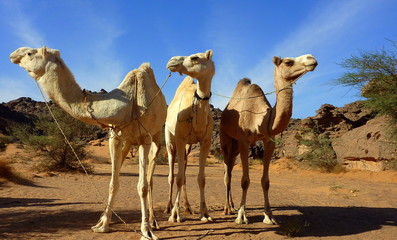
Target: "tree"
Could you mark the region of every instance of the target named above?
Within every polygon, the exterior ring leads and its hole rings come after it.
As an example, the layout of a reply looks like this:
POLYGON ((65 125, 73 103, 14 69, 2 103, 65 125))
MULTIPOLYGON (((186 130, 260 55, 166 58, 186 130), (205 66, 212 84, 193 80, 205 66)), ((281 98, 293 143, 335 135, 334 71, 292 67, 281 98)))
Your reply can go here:
POLYGON ((347 86, 352 86, 358 88, 365 99, 366 97, 365 106, 371 109, 380 115, 385 115, 390 117, 391 135, 394 141, 397 141, 397 67, 397 41, 390 41, 392 45, 390 49, 381 48, 381 50, 367 51, 361 50, 358 56, 352 56, 349 58, 342 61, 340 65, 349 70, 337 79, 337 83, 347 86))

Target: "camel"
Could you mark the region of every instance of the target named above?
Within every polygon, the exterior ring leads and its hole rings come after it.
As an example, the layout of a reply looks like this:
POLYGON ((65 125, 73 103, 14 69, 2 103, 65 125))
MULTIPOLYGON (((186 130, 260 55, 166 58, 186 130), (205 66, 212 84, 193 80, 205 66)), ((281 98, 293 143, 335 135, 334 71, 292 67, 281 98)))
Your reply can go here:
POLYGON ((234 205, 231 192, 231 185, 232 171, 235 164, 236 155, 240 154, 243 171, 243 175, 241 180, 242 196, 237 218, 235 222, 239 224, 248 223, 246 215, 246 197, 248 188, 250 183, 248 163, 248 148, 258 140, 262 140, 264 145, 263 170, 261 181, 264 197, 264 218, 263 222, 267 224, 277 224, 276 220, 273 216, 271 210, 268 195, 270 185, 269 178, 269 163, 275 147, 274 137, 286 128, 292 115, 292 97, 293 93, 292 84, 296 82, 299 78, 309 71, 313 71, 317 65, 316 59, 311 55, 303 55, 296 58, 288 58, 273 57, 273 63, 275 64, 274 75, 274 80, 276 96, 276 104, 272 108, 259 86, 251 83, 249 79, 245 78, 239 81, 234 91, 231 99, 222 113, 220 127, 220 138, 221 148, 224 155, 224 164, 225 170, 224 177, 224 181, 226 188, 226 202, 224 208, 225 215, 231 214, 234 209, 234 205))
MULTIPOLYGON (((200 143, 199 166, 199 173, 197 179, 200 190, 200 220, 206 222, 213 220, 209 215, 205 200, 204 188, 205 186, 205 163, 209 152, 213 127, 213 120, 209 102, 211 95, 211 82, 215 72, 215 66, 212 59, 213 51, 208 49, 205 53, 199 53, 188 56, 176 56, 171 58, 166 66, 170 71, 188 75, 182 82, 177 89, 174 97, 168 108, 165 129, 165 136, 169 165, 169 175, 168 179, 170 187, 169 200, 166 211, 170 211, 172 206, 172 191, 174 180, 174 165, 176 155, 178 160, 178 171, 176 181, 177 186, 176 199, 169 218, 171 222, 181 222, 179 207, 179 203, 181 195, 181 189, 185 187, 186 180, 185 173, 187 161, 187 155, 190 151, 190 145, 198 142, 200 143), (197 84, 193 81, 197 78, 197 84)), ((186 195, 186 191, 182 191, 185 195, 185 206, 187 211, 191 211, 186 195)))
POLYGON ((120 85, 109 93, 101 94, 93 94, 81 89, 71 72, 60 57, 60 51, 44 47, 40 48, 21 47, 10 54, 10 60, 26 70, 30 76, 36 80, 45 94, 73 117, 83 122, 109 128, 110 135, 109 142, 110 154, 112 165, 112 173, 109 188, 109 195, 106 208, 97 224, 91 228, 95 232, 109 232, 109 224, 111 220, 115 197, 119 189, 119 174, 123 161, 128 153, 131 145, 139 145, 139 179, 137 187, 140 198, 142 217, 141 227, 142 239, 158 239, 152 231, 152 227, 159 228, 153 212, 152 191, 152 177, 155 165, 154 161, 160 146, 163 126, 165 122, 167 105, 165 99, 156 82, 154 73, 149 63, 144 63, 137 69, 130 71, 120 85), (147 212, 149 203, 149 223, 147 212))

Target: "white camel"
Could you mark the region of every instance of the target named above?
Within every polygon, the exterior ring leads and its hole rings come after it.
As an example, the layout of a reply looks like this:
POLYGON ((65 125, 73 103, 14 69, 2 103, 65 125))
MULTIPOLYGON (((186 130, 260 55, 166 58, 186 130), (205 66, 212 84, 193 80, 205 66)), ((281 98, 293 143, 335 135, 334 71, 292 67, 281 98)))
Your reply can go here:
POLYGON ((82 90, 75 80, 71 72, 60 57, 60 51, 44 47, 40 48, 21 47, 10 54, 10 60, 26 70, 30 76, 36 80, 48 97, 72 116, 81 121, 91 124, 109 128, 110 134, 109 144, 112 167, 112 174, 109 187, 109 195, 106 208, 97 224, 91 228, 95 232, 108 232, 112 214, 112 209, 114 205, 115 197, 119 189, 119 174, 122 163, 129 151, 131 145, 139 145, 139 179, 137 187, 140 198, 142 217, 141 229, 142 235, 141 239, 158 239, 153 232, 151 226, 158 227, 153 211, 152 194, 152 176, 154 169, 154 161, 159 149, 163 126, 165 122, 167 105, 165 99, 156 82, 153 70, 148 63, 144 63, 137 69, 130 71, 122 82, 117 88, 106 94, 93 94, 82 90), (149 221, 147 203, 149 201, 149 221))
MULTIPOLYGON (((175 155, 178 159, 177 190, 176 199, 168 221, 175 222, 181 222, 179 210, 179 203, 181 195, 181 190, 185 183, 185 171, 187 159, 187 155, 190 144, 200 142, 199 167, 199 173, 197 179, 200 190, 200 217, 201 221, 212 221, 207 209, 204 192, 205 182, 205 177, 204 173, 206 160, 210 148, 213 125, 213 120, 209 102, 211 95, 211 82, 215 72, 215 66, 212 60, 213 50, 208 50, 204 53, 199 53, 188 56, 180 56, 172 57, 168 62, 167 67, 170 71, 188 75, 182 82, 178 88, 174 97, 168 108, 165 130, 165 136, 170 169, 169 176, 170 192, 167 210, 172 207, 172 188, 173 184, 175 155), (193 81, 197 78, 197 84, 193 81)), ((190 210, 189 204, 187 202, 186 191, 184 191, 186 208, 190 210)))
POLYGON ((313 71, 317 65, 316 59, 311 55, 303 55, 296 58, 285 58, 273 57, 273 63, 275 64, 274 77, 274 82, 276 90, 276 103, 274 107, 271 107, 260 87, 247 79, 240 80, 235 89, 231 99, 225 109, 222 113, 220 127, 220 138, 221 148, 224 155, 224 160, 225 172, 224 179, 226 187, 226 201, 224 211, 225 214, 230 214, 234 207, 231 194, 231 183, 232 171, 235 164, 236 155, 240 154, 243 171, 243 175, 241 180, 242 196, 237 218, 235 223, 248 223, 245 212, 247 191, 250 183, 248 163, 248 150, 249 146, 259 140, 262 140, 264 145, 263 172, 261 181, 264 197, 264 218, 263 222, 269 224, 276 224, 276 221, 272 215, 268 195, 269 188, 270 184, 269 179, 269 163, 275 147, 274 136, 282 132, 287 126, 292 114, 292 84, 303 75, 309 71, 313 71))

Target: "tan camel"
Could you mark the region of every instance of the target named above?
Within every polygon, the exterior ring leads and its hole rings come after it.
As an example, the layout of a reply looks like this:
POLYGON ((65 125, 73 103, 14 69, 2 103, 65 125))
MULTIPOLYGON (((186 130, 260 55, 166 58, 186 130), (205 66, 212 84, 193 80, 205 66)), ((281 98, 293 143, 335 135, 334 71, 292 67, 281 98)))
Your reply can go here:
POLYGON ((264 218, 263 222, 269 224, 278 224, 272 214, 268 196, 268 192, 270 184, 269 179, 269 163, 275 147, 274 136, 282 132, 287 126, 292 114, 292 94, 293 96, 292 84, 299 78, 309 71, 313 71, 318 63, 312 55, 303 55, 296 58, 285 58, 273 57, 273 63, 275 64, 274 77, 276 97, 276 103, 273 109, 270 105, 260 87, 247 79, 240 80, 235 89, 231 99, 222 114, 220 126, 220 136, 221 148, 224 155, 224 161, 225 171, 224 180, 226 188, 226 203, 224 209, 224 214, 230 214, 234 207, 231 192, 231 183, 232 171, 235 164, 236 155, 240 154, 243 171, 243 175, 241 181, 241 186, 243 191, 238 215, 235 222, 239 224, 244 223, 248 223, 245 212, 247 191, 250 183, 248 163, 248 150, 249 146, 259 140, 262 140, 264 145, 263 172, 261 182, 264 194, 264 218))
MULTIPOLYGON (((172 205, 172 190, 174 179, 174 172, 175 155, 178 160, 177 188, 176 199, 169 218, 171 222, 181 222, 179 210, 179 203, 181 195, 181 190, 185 183, 185 172, 188 152, 190 144, 200 143, 198 184, 200 189, 200 217, 201 221, 212 221, 212 218, 209 216, 205 200, 204 190, 205 184, 205 177, 204 173, 206 160, 210 148, 213 125, 213 120, 209 102, 211 95, 211 82, 215 72, 215 66, 212 60, 213 50, 208 50, 204 53, 199 53, 188 56, 180 56, 172 57, 168 62, 167 67, 170 71, 188 75, 182 82, 178 88, 174 97, 168 108, 167 117, 165 127, 165 136, 169 162, 169 178, 170 190, 169 201, 167 209, 170 209, 172 205), (193 81, 197 78, 197 84, 193 81)), ((186 191, 183 191, 185 195, 185 200, 186 208, 190 210, 186 195, 186 191)))
POLYGON ((119 174, 122 163, 129 151, 131 145, 139 145, 139 179, 137 187, 141 202, 142 221, 141 225, 142 239, 158 239, 154 234, 150 225, 158 227, 153 211, 152 194, 152 176, 154 169, 154 159, 158 153, 161 137, 162 128, 165 122, 167 105, 165 99, 156 82, 153 70, 148 63, 144 63, 137 69, 130 71, 120 85, 111 92, 104 94, 92 94, 82 90, 75 80, 71 72, 61 58, 58 50, 51 49, 44 47, 35 49, 24 47, 16 50, 10 56, 11 61, 25 69, 37 82, 48 96, 52 100, 74 117, 79 120, 90 124, 109 127, 110 135, 109 143, 112 166, 112 174, 109 187, 108 204, 99 221, 92 229, 95 232, 108 232, 112 214, 115 197, 119 189, 119 174), (147 202, 149 202, 149 222, 147 211, 147 202))

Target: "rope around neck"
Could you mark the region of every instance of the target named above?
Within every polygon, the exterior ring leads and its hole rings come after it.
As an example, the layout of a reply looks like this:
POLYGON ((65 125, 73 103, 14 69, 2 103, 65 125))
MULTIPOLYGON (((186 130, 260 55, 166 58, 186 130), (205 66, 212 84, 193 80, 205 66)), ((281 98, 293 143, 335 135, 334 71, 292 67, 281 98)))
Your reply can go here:
POLYGON ((235 98, 228 96, 226 96, 221 94, 213 93, 215 95, 219 97, 221 97, 229 99, 244 100, 257 98, 261 97, 275 93, 278 93, 286 89, 291 89, 293 84, 297 84, 296 83, 301 77, 307 73, 307 71, 304 71, 300 76, 286 86, 280 89, 281 90, 276 90, 269 92, 265 93, 262 95, 253 96, 247 97, 239 97, 235 98))

